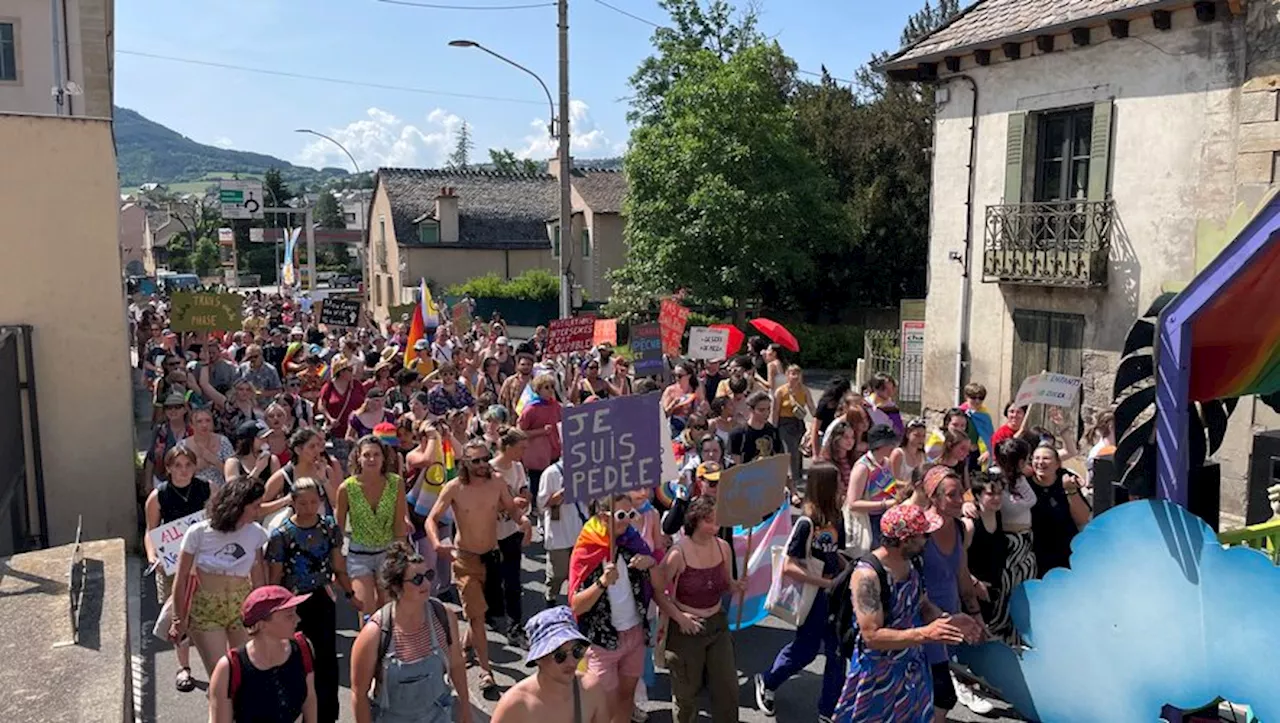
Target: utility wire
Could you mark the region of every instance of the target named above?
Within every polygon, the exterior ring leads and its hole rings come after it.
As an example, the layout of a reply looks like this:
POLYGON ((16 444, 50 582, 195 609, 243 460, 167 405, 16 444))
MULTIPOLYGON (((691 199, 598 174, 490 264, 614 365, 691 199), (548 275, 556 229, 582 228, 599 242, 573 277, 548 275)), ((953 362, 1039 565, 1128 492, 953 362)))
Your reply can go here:
POLYGON ((545 101, 462 93, 430 89, 358 81, 236 65, 227 63, 192 59, 131 50, 118 49, 114 52, 119 54, 166 61, 296 79, 324 82, 350 86, 370 88, 428 95, 544 106, 545 101))
POLYGON ((556 2, 546 2, 525 4, 481 6, 459 5, 441 4, 421 2, 412 2, 408 0, 377 0, 380 2, 388 4, 444 10, 458 10, 497 11, 530 9, 556 6, 556 2))

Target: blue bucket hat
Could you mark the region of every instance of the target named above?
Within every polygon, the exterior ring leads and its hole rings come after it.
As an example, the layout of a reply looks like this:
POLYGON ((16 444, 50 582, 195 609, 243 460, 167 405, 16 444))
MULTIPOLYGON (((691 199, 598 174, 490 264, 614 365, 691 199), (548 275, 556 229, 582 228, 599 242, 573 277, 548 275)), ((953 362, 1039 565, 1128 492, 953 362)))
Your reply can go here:
POLYGON ((589 640, 579 631, 576 620, 570 608, 563 606, 558 606, 537 613, 526 622, 525 631, 530 644, 526 658, 526 667, 535 667, 538 660, 553 653, 565 643, 571 641, 581 641, 589 644, 589 640))

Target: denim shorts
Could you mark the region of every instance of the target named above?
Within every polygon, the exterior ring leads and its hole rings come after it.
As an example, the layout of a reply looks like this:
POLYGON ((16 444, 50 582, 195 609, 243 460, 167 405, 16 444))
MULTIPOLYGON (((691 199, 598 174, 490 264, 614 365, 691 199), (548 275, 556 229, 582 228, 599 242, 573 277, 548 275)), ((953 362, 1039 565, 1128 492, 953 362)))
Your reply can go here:
POLYGON ((378 551, 364 552, 349 549, 347 556, 347 572, 350 578, 371 577, 376 577, 387 554, 386 549, 378 551))

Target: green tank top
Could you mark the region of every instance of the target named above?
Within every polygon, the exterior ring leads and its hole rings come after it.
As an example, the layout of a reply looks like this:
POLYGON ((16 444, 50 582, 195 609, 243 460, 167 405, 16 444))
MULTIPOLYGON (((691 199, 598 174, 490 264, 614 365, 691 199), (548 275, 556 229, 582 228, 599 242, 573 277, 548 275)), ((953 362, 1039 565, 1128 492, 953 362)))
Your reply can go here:
POLYGON ((357 477, 353 476, 344 480, 342 487, 346 490, 349 501, 349 521, 352 543, 359 547, 375 550, 385 549, 393 541, 397 489, 402 479, 396 474, 388 474, 376 510, 371 508, 360 481, 357 477))

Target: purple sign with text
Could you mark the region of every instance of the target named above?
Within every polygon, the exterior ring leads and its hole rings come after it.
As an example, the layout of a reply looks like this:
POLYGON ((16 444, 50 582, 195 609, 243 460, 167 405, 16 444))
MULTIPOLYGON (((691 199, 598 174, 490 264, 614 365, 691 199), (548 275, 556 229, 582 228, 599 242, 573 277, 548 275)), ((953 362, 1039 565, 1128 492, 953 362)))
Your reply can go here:
POLYGON ((564 502, 588 501, 611 494, 660 485, 662 473, 661 415, 658 394, 627 396, 566 408, 563 413, 564 502))

